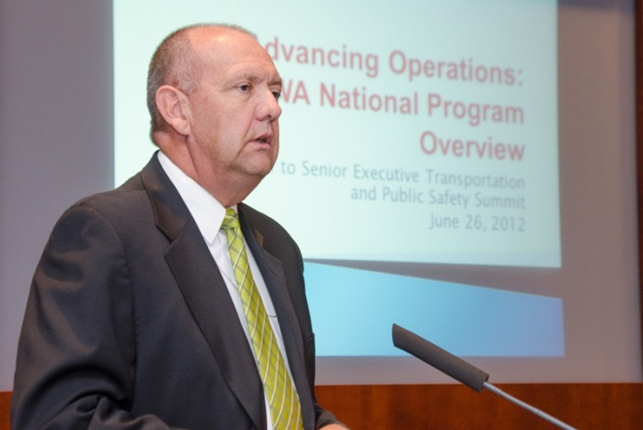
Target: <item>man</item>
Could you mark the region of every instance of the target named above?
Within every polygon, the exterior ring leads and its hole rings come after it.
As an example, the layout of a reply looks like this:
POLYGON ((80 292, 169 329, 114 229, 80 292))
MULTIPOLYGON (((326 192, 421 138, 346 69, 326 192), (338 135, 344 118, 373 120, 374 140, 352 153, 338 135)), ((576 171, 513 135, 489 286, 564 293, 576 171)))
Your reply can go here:
POLYGON ((237 27, 205 25, 180 29, 164 40, 152 59, 148 81, 148 105, 152 118, 152 138, 160 150, 143 170, 118 189, 84 199, 65 212, 54 229, 35 274, 20 339, 12 409, 13 429, 222 429, 344 429, 332 415, 318 406, 314 396, 314 338, 304 291, 301 254, 295 243, 279 224, 241 202, 273 167, 278 154, 281 79, 270 57, 251 34, 237 27), (272 368, 261 361, 267 350, 272 368))

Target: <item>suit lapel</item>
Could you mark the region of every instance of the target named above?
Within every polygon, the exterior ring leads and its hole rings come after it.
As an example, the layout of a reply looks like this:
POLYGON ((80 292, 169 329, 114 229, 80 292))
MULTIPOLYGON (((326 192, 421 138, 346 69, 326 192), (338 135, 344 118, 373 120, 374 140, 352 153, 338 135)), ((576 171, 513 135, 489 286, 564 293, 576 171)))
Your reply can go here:
POLYGON ((221 275, 196 224, 175 188, 163 170, 155 155, 152 160, 141 173, 142 180, 152 204, 158 228, 170 239, 171 243, 165 254, 166 260, 198 325, 207 341, 228 385, 259 429, 266 428, 262 384, 257 371, 253 355, 233 304, 221 275))

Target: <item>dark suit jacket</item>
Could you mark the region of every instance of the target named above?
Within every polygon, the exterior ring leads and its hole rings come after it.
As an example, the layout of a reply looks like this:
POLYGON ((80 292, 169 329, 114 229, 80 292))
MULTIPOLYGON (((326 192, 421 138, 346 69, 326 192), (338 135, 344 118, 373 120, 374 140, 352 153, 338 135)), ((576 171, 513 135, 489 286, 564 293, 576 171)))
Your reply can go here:
MULTIPOLYGON (((224 282, 188 209, 155 157, 141 172, 116 190, 83 199, 64 213, 54 229, 35 273, 20 340, 12 408, 13 430, 45 428, 140 429, 182 428, 211 430, 264 429, 266 419, 263 393, 253 356, 224 282)), ((333 416, 316 405, 314 394, 314 338, 304 289, 302 257, 296 244, 278 223, 242 203, 238 206, 243 233, 264 277, 278 315, 290 367, 300 397, 305 429, 309 430, 335 421, 333 416)))

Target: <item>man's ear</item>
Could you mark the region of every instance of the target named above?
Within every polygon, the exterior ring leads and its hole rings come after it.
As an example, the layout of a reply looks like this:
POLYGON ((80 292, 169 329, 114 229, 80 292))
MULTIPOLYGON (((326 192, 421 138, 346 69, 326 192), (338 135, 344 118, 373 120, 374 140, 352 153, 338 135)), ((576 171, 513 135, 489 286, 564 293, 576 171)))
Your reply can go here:
POLYGON ((175 130, 179 134, 185 136, 190 135, 190 118, 189 101, 183 92, 172 86, 164 85, 158 88, 155 98, 157 109, 167 124, 175 130))

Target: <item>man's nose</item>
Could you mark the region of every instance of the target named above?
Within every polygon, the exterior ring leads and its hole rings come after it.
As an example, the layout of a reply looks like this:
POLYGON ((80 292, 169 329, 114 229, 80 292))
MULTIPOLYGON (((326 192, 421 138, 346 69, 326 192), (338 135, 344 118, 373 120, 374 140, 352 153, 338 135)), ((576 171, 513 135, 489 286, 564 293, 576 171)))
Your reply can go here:
POLYGON ((274 120, 278 119, 282 112, 282 108, 278 103, 277 99, 271 90, 268 89, 267 91, 263 92, 261 99, 257 108, 257 119, 261 121, 267 120, 274 120))

